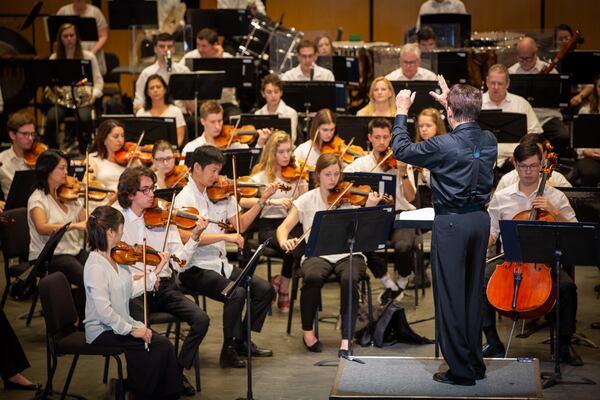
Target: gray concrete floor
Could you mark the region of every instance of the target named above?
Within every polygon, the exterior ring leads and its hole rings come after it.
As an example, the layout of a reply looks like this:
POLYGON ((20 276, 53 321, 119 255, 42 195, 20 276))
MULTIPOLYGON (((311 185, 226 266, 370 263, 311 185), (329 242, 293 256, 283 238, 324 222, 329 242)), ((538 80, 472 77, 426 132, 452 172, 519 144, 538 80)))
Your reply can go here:
MULTIPOLYGON (((320 323, 320 336, 325 348, 321 354, 308 353, 302 345, 298 302, 295 308, 292 336, 285 334, 287 315, 274 310, 273 316, 269 317, 262 333, 256 335, 252 338, 260 346, 272 348, 275 354, 273 358, 254 359, 254 394, 256 399, 327 399, 336 373, 336 367, 316 367, 312 365, 319 360, 336 357, 340 334, 333 324, 320 323)), ((218 361, 222 337, 221 304, 208 300, 208 312, 211 317, 211 328, 200 348, 202 392, 194 398, 211 399, 232 399, 246 395, 246 369, 226 370, 219 368, 218 361)), ((42 317, 35 317, 30 328, 25 328, 25 321, 16 318, 28 309, 29 303, 16 302, 9 298, 5 311, 25 350, 32 367, 24 373, 35 382, 45 383, 46 359, 44 323, 42 317)), ((578 267, 576 281, 578 286, 579 302, 577 331, 600 345, 600 330, 592 330, 589 323, 600 320, 599 303, 592 288, 600 282, 600 275, 595 267, 578 267)), ((83 395, 89 399, 107 399, 108 387, 101 382, 103 359, 92 357, 81 357, 69 392, 83 395)), ((552 371, 553 367, 549 355, 549 345, 540 343, 548 337, 548 330, 543 330, 526 339, 514 339, 511 356, 533 356, 542 359, 542 371, 552 371)), ((563 365, 562 372, 565 377, 577 376, 590 378, 600 383, 600 350, 575 344, 575 349, 583 358, 585 366, 577 368, 563 365)), ((388 348, 355 348, 356 355, 414 356, 434 356, 434 345, 419 346, 399 344, 388 348)), ((546 399, 588 399, 597 398, 598 385, 560 385, 544 390, 543 394, 546 399)), ((411 291, 403 300, 409 322, 433 317, 432 290, 428 289, 419 306, 414 307, 414 296, 411 291)), ((327 284, 323 293, 324 314, 336 314, 339 306, 339 285, 327 284)), ((62 388, 71 357, 61 358, 53 386, 58 390, 62 388)), ((434 335, 434 324, 433 319, 412 325, 416 332, 431 339, 434 335)), ((0 399, 29 399, 33 396, 28 393, 0 391, 0 399)), ((504 317, 497 325, 504 341, 509 334, 511 322, 504 317)), ((381 289, 379 282, 374 282, 374 300, 381 289)), ((193 382, 193 369, 185 373, 193 382)), ((113 361, 110 375, 116 376, 113 361)), ((265 275, 266 268, 260 267, 259 274, 265 275)), ((165 328, 158 325, 159 332, 165 328)))

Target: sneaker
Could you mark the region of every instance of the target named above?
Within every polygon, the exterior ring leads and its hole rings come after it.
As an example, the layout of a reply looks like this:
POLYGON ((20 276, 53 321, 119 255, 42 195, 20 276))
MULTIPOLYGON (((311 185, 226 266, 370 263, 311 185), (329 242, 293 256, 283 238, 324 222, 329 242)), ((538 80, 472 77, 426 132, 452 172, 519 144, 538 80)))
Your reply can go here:
POLYGON ((383 305, 387 304, 395 299, 399 301, 397 297, 403 297, 403 292, 400 288, 400 290, 394 290, 387 288, 380 294, 378 299, 381 305, 383 305))

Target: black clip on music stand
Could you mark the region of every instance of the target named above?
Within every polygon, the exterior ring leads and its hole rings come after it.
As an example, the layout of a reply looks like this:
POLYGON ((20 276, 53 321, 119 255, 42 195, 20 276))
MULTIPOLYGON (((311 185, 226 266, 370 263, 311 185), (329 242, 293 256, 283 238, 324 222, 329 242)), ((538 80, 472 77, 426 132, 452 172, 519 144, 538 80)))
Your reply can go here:
MULTIPOLYGON (((347 308, 347 332, 349 343, 349 350, 350 356, 343 356, 347 360, 364 364, 365 362, 352 355, 352 341, 354 334, 352 330, 352 317, 357 318, 351 314, 353 299, 353 269, 352 260, 354 252, 367 252, 385 248, 386 242, 394 220, 394 206, 377 206, 359 208, 318 211, 315 215, 305 253, 306 257, 315 257, 336 254, 349 254, 348 277, 349 284, 348 288, 349 294, 347 308)), ((339 360, 324 360, 317 362, 314 366, 329 366, 336 364, 339 360)))
POLYGON ((271 241, 270 238, 261 243, 236 280, 230 282, 222 291, 221 293, 228 301, 236 288, 241 287, 245 289, 246 293, 246 323, 247 361, 247 396, 239 399, 253 400, 252 379, 251 325, 252 321, 251 306, 251 280, 260 259, 262 253, 271 241))
POLYGON ((544 389, 560 383, 595 384, 595 382, 587 378, 582 378, 577 381, 568 381, 563 379, 560 368, 560 337, 559 333, 560 301, 560 263, 574 265, 600 265, 600 224, 529 221, 501 221, 501 232, 505 250, 506 259, 511 260, 532 263, 545 263, 553 266, 556 296, 554 330, 555 343, 553 347, 554 353, 554 373, 542 373, 542 378, 546 380, 541 384, 544 389))
POLYGON ((171 74, 169 80, 169 90, 174 99, 181 100, 194 100, 194 115, 195 137, 198 137, 198 117, 197 113, 198 105, 198 100, 208 100, 221 98, 221 94, 225 83, 225 71, 216 71, 206 72, 200 71, 198 72, 171 74))

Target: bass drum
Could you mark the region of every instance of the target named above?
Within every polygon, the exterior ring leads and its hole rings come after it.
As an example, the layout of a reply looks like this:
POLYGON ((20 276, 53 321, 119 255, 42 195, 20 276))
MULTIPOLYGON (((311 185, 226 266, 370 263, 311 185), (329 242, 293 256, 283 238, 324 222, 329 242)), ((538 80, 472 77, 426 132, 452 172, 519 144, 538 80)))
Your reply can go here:
POLYGON ((36 88, 27 82, 25 69, 27 60, 35 55, 35 50, 31 44, 22 36, 17 32, 5 27, 0 27, 0 86, 2 93, 5 113, 13 112, 28 105, 34 96, 36 88))

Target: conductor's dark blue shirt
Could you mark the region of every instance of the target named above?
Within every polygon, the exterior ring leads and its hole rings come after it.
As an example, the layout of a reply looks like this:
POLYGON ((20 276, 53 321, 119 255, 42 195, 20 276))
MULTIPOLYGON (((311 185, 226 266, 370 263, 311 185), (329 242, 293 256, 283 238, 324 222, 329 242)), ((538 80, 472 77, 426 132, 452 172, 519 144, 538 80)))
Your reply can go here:
POLYGON ((435 136, 425 141, 412 143, 407 131, 405 115, 398 115, 394 122, 392 148, 396 159, 409 164, 429 169, 431 173, 431 185, 433 193, 434 208, 460 209, 475 206, 483 207, 488 203, 493 187, 493 170, 497 155, 497 142, 495 137, 491 132, 482 130, 476 122, 462 123, 451 132, 447 134, 435 136), (477 178, 472 177, 475 172, 477 178))

